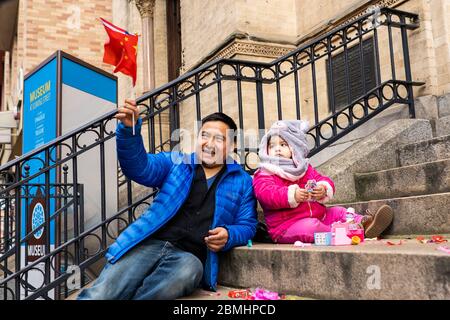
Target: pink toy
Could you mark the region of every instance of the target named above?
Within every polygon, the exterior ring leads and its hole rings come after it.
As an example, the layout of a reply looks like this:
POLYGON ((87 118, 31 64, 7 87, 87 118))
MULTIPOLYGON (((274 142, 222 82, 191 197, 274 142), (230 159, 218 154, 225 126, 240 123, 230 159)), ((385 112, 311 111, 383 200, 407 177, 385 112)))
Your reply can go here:
POLYGON ((331 244, 336 246, 341 245, 351 245, 351 240, 352 239, 347 236, 348 232, 348 223, 337 222, 332 224, 332 239, 331 244))
POLYGON ((360 242, 364 242, 364 229, 362 226, 362 225, 352 222, 350 222, 348 228, 348 232, 347 236, 351 239, 353 236, 357 236, 360 238, 360 242))
POLYGON ((330 232, 320 232, 318 233, 314 233, 314 241, 315 245, 320 246, 327 246, 332 245, 332 233, 330 232))
MULTIPOLYGON (((317 183, 315 179, 310 179, 312 180, 308 180, 305 186, 305 190, 306 189, 308 193, 312 193, 313 192, 315 187, 317 187, 317 183)), ((308 201, 314 201, 313 199, 309 199, 308 201)))
POLYGON ((364 230, 362 226, 352 221, 349 221, 344 223, 338 222, 332 224, 332 242, 331 240, 332 245, 352 245, 352 240, 350 239, 354 236, 358 236, 360 238, 360 242, 364 242, 364 230))

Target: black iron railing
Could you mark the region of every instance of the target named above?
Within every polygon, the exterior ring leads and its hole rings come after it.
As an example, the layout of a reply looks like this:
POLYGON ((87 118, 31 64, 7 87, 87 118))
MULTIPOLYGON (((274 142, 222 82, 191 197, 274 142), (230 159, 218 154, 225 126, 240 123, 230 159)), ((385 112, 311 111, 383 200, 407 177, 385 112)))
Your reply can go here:
MULTIPOLYGON (((142 135, 148 151, 153 153, 175 149, 188 150, 173 133, 182 128, 187 128, 207 114, 216 111, 226 112, 235 118, 240 130, 235 157, 251 173, 256 167, 257 142, 262 130, 278 119, 308 119, 311 125, 308 135, 312 156, 389 107, 395 105, 406 105, 411 117, 415 117, 413 87, 422 83, 412 82, 407 31, 418 27, 418 15, 390 9, 381 9, 358 18, 294 50, 290 53, 270 63, 223 59, 211 62, 137 99, 143 120, 142 135), (335 80, 339 76, 347 97, 347 105, 337 108, 335 80), (372 59, 366 61, 363 43, 367 38, 374 42, 372 59), (344 74, 333 73, 338 54, 342 57, 344 74), (355 80, 360 82, 360 93, 355 100, 350 93, 355 80), (366 87, 367 72, 376 72, 374 86, 366 87), (359 60, 360 72, 350 74, 349 64, 359 60), (359 46, 359 59, 349 56, 350 49, 359 46), (372 63, 374 68, 366 68, 368 63, 372 63)), ((80 272, 80 287, 89 280, 86 271, 102 258, 109 244, 150 205, 157 191, 143 188, 128 180, 118 170, 116 182, 106 181, 105 162, 117 160, 105 158, 105 146, 115 138, 113 111, 59 138, 0 167, 0 192, 1 212, 0 295, 5 299, 58 299, 66 297, 73 289, 70 285, 74 275, 68 271, 74 265, 80 272), (79 158, 94 153, 98 154, 99 172, 89 173, 98 176, 99 199, 87 199, 80 171, 90 169, 79 165, 79 158), (34 201, 38 189, 45 210, 40 220, 31 229, 27 220, 30 216, 29 201, 34 201), (41 255, 31 262, 25 251, 38 236, 42 237, 41 255), (116 210, 111 210, 108 196, 113 189, 118 194, 116 210), (98 211, 86 213, 85 208, 89 200, 98 203, 98 211)))

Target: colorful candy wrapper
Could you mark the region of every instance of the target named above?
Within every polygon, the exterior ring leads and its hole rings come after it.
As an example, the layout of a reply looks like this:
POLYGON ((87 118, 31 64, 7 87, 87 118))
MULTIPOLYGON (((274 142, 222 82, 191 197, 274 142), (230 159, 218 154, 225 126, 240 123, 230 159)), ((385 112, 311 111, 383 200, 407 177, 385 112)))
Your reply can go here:
POLYGON ((253 300, 280 300, 279 294, 277 292, 273 292, 265 290, 260 288, 256 288, 254 293, 252 294, 253 300))
POLYGON ((244 289, 242 290, 232 290, 228 292, 228 297, 233 298, 247 299, 251 294, 249 290, 248 289, 244 289))
POLYGON ((420 236, 419 236, 415 239, 420 243, 425 243, 423 244, 430 243, 435 243, 439 244, 441 243, 448 242, 448 241, 444 236, 440 235, 434 235, 428 240, 424 238, 426 237, 420 236))
POLYGON ((420 243, 427 243, 427 242, 423 236, 419 236, 415 239, 420 243))
POLYGON ((450 247, 446 246, 440 246, 436 248, 438 250, 444 252, 448 254, 450 254, 450 247))
POLYGON ((447 242, 447 240, 443 237, 445 236, 439 235, 433 235, 431 240, 434 242, 432 243, 440 243, 447 242))

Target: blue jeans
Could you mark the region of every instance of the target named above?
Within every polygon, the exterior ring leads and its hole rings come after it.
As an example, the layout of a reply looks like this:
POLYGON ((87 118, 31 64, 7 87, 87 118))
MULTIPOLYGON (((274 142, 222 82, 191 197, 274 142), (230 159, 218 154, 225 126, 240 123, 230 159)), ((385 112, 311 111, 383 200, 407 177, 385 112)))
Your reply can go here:
POLYGON ((177 248, 169 242, 151 239, 147 239, 126 254, 114 264, 107 263, 99 276, 91 287, 83 290, 78 296, 77 300, 119 300, 126 300, 174 299, 191 294, 199 285, 203 274, 203 266, 201 262, 195 255, 177 248))

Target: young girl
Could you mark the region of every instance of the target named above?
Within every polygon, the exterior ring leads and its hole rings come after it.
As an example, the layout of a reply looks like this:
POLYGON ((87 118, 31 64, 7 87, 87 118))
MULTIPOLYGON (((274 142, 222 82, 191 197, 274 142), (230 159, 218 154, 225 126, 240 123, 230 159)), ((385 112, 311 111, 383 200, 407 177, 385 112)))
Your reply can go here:
MULTIPOLYGON (((306 133, 308 129, 308 122, 300 120, 292 121, 277 121, 263 137, 259 147, 260 166, 254 176, 253 183, 255 194, 263 209, 269 234, 275 243, 293 243, 297 240, 308 243, 314 243, 314 232, 330 232, 332 223, 346 221, 347 209, 343 207, 327 207, 323 204, 332 199, 335 192, 335 187, 332 180, 316 171, 308 162, 307 156, 308 152, 306 133), (313 188, 306 186, 309 180, 315 180, 316 184, 313 188)), ((363 225, 366 238, 378 237, 391 223, 393 218, 393 210, 385 204, 375 214, 368 211, 365 216, 353 213, 352 217, 354 221, 363 225)))

